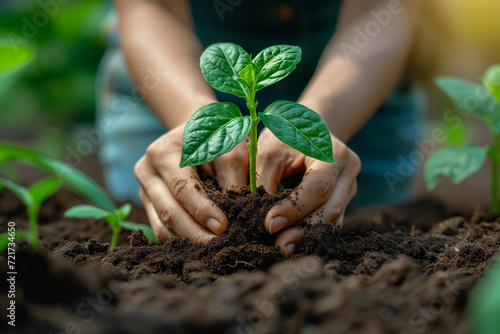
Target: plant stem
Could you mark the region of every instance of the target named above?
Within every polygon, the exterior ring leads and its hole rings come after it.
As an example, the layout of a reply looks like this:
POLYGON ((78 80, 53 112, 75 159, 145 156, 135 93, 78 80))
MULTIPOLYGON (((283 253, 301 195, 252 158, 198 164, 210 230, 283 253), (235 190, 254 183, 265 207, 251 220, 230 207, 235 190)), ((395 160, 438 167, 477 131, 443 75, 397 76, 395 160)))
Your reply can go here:
POLYGON ((494 138, 494 143, 490 149, 488 156, 490 160, 492 170, 491 173, 491 213, 495 215, 499 214, 498 187, 498 171, 500 160, 499 162, 500 152, 500 136, 496 135, 494 138))
POLYGON ((29 240, 28 240, 34 250, 38 250, 39 246, 38 229, 38 223, 37 219, 39 207, 29 207, 28 209, 29 223, 30 231, 29 240))
POLYGON ((495 162, 491 161, 492 168, 491 181, 491 212, 495 215, 499 214, 498 195, 498 162, 495 162))
POLYGON ((256 166, 257 144, 257 126, 259 119, 257 116, 255 100, 255 92, 254 87, 251 86, 247 101, 247 106, 249 109, 251 117, 253 121, 252 127, 249 134, 250 137, 250 141, 247 145, 249 152, 249 177, 250 189, 251 193, 256 193, 256 166))
POLYGON ((117 241, 119 234, 121 231, 121 226, 114 226, 116 227, 112 227, 112 233, 113 231, 111 242, 109 248, 111 250, 116 247, 117 241))

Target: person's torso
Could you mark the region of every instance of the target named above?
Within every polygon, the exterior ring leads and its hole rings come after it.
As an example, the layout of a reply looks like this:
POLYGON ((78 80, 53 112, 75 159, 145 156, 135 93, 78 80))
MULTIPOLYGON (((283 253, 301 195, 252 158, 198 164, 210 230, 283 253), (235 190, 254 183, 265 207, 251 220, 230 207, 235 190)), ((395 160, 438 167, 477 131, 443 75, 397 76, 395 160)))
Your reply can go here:
MULTIPOLYGON (((197 36, 204 47, 220 42, 230 42, 240 45, 250 54, 254 56, 266 47, 278 44, 287 44, 300 46, 302 50, 302 59, 295 70, 285 79, 259 92, 257 96, 259 107, 263 108, 275 100, 289 100, 296 101, 313 75, 322 53, 334 33, 342 0, 318 0, 314 1, 298 0, 287 1, 281 0, 256 0, 252 1, 236 0, 218 0, 214 1, 200 0, 191 0, 191 8, 197 36)), ((225 94, 219 94, 223 101, 230 101, 242 105, 237 99, 225 94)))

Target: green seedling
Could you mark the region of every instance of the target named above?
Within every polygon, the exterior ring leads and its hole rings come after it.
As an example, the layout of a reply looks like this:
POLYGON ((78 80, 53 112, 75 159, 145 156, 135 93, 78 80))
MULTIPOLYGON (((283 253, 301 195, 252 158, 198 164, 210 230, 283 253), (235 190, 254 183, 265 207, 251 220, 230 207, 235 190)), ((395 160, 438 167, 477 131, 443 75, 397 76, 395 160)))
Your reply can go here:
POLYGON ((96 206, 86 205, 77 205, 67 210, 64 215, 65 217, 82 218, 93 218, 97 220, 101 219, 105 219, 112 229, 113 233, 110 245, 110 249, 115 248, 119 234, 123 228, 130 230, 143 229, 145 235, 151 240, 155 240, 154 234, 151 228, 144 228, 144 225, 139 224, 127 221, 124 220, 130 213, 131 209, 131 205, 127 203, 121 207, 112 211, 105 210, 96 206))
MULTIPOLYGON (((88 205, 79 205, 68 210, 65 216, 80 217, 92 217, 98 219, 105 218, 109 223, 113 231, 113 236, 109 248, 115 247, 117 236, 122 228, 133 230, 140 228, 152 241, 157 242, 150 226, 124 221, 130 212, 130 205, 127 204, 118 209, 100 186, 87 176, 71 166, 30 149, 15 145, 0 142, 0 166, 10 161, 15 160, 23 162, 46 171, 52 176, 35 184, 29 188, 25 188, 8 179, 0 178, 0 191, 4 187, 8 188, 20 198, 28 210, 30 228, 29 232, 17 230, 14 238, 27 240, 36 250, 39 243, 37 218, 40 205, 62 185, 89 202, 96 205, 95 207, 88 205)), ((4 250, 13 236, 6 232, 0 235, 0 251, 4 250)))
MULTIPOLYGON (((6 179, 0 177, 0 191, 2 186, 12 191, 23 203, 27 209, 29 222, 29 233, 25 233, 23 236, 31 245, 34 249, 38 249, 39 245, 38 234, 38 213, 42 203, 60 187, 62 181, 57 178, 51 177, 38 182, 29 188, 26 188, 6 179)), ((12 241, 14 235, 9 235, 10 241, 12 241)))
POLYGON ((256 92, 279 81, 287 76, 295 69, 301 58, 301 50, 298 46, 282 45, 272 46, 261 51, 254 59, 240 46, 230 43, 220 43, 209 46, 201 55, 200 66, 206 81, 216 90, 244 98, 250 115, 244 117, 236 104, 224 102, 208 104, 197 110, 186 124, 183 135, 183 143, 180 167, 199 165, 211 161, 225 153, 229 152, 248 135, 250 139, 248 144, 249 156, 249 181, 251 192, 256 193, 257 124, 261 121, 279 140, 308 156, 334 164, 332 145, 329 129, 320 115, 304 106, 290 101, 277 101, 269 105, 261 112, 257 112, 256 92))
POLYGON ((492 145, 480 147, 470 143, 463 147, 444 147, 433 153, 427 160, 424 167, 424 176, 429 192, 438 185, 442 177, 449 176, 453 182, 457 184, 480 169, 488 158, 491 164, 491 180, 490 184, 491 196, 491 211, 494 215, 499 213, 498 189, 498 169, 500 162, 500 65, 495 65, 488 69, 483 79, 483 85, 462 79, 450 77, 441 77, 436 79, 436 84, 464 111, 484 121, 492 138, 492 145))

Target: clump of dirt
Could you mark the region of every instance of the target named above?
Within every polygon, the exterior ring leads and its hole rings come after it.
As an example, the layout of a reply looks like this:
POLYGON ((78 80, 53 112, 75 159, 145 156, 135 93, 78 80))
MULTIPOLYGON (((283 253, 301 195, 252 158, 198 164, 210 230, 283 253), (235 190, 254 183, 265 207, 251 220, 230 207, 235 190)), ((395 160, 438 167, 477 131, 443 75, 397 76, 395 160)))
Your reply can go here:
POLYGON ((116 266, 121 266, 126 270, 133 271, 139 263, 147 267, 155 274, 173 274, 189 283, 194 276, 198 278, 202 275, 225 275, 245 268, 249 270, 257 270, 266 269, 274 263, 284 259, 275 245, 276 235, 271 235, 265 230, 263 222, 266 214, 272 206, 290 195, 290 190, 275 195, 269 194, 262 187, 253 195, 246 187, 239 191, 230 191, 222 193, 212 188, 206 189, 209 195, 228 217, 228 227, 226 232, 219 236, 214 238, 205 245, 191 242, 184 238, 175 237, 166 244, 158 246, 147 246, 137 232, 133 236, 130 243, 136 247, 122 248, 118 247, 106 255, 102 260, 116 266))

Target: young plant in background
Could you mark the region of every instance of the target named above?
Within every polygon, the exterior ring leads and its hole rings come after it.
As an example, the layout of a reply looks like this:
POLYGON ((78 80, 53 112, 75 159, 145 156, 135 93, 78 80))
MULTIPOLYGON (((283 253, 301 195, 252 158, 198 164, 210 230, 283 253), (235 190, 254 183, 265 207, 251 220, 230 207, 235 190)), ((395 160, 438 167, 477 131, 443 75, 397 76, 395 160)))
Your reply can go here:
POLYGON ((113 249, 116 245, 119 234, 123 228, 130 230, 135 230, 138 228, 143 229, 146 236, 148 236, 151 240, 155 240, 153 231, 146 226, 131 222, 125 221, 125 219, 130 213, 131 209, 131 205, 127 203, 120 208, 110 211, 91 205, 77 205, 67 210, 64 214, 65 217, 80 218, 93 218, 97 220, 101 219, 105 219, 112 229, 113 233, 109 248, 113 249))
MULTIPOLYGON (((105 218, 109 223, 113 231, 113 236, 109 248, 115 247, 117 237, 122 228, 133 230, 140 228, 149 239, 156 242, 153 231, 150 226, 124 221, 131 209, 129 203, 118 209, 100 186, 84 174, 68 165, 33 150, 15 145, 0 142, 0 166, 11 160, 18 160, 44 170, 53 176, 37 183, 29 188, 25 188, 7 179, 0 178, 0 191, 3 186, 9 189, 19 197, 27 208, 30 226, 30 232, 18 230, 14 236, 18 239, 25 239, 36 249, 39 245, 37 216, 40 205, 63 184, 72 191, 87 201, 97 206, 81 205, 71 208, 66 212, 66 216, 83 218, 90 217, 98 219, 105 218)), ((7 232, 0 235, 0 251, 6 248, 12 236, 7 232)))
MULTIPOLYGON (((29 188, 23 187, 7 179, 0 178, 0 192, 3 187, 9 189, 22 201, 26 208, 28 213, 29 227, 29 233, 22 232, 22 237, 28 241, 35 250, 37 250, 39 246, 38 233, 38 213, 42 203, 52 194, 59 189, 62 181, 57 178, 51 177, 38 182, 29 188)), ((5 243, 5 239, 2 243, 5 243)))
POLYGON ((16 47, 13 46, 11 41, 6 36, 0 35, 0 77, 2 77, 13 73, 27 65, 33 58, 34 52, 31 48, 25 45, 16 45, 16 47))
POLYGON ((435 188, 443 176, 449 176, 454 183, 458 184, 466 178, 479 170, 488 158, 491 164, 491 211, 494 215, 499 213, 498 185, 499 181, 498 169, 500 162, 500 65, 496 65, 489 68, 486 72, 483 79, 483 85, 462 79, 450 77, 441 77, 436 79, 436 84, 464 111, 484 121, 488 128, 492 139, 492 144, 484 147, 479 147, 471 143, 464 147, 448 147, 442 148, 433 153, 427 160, 424 167, 424 176, 429 191, 435 188))
POLYGON ((265 108, 263 112, 257 112, 256 92, 279 81, 289 75, 301 60, 301 50, 298 46, 282 45, 272 46, 261 51, 254 59, 240 46, 230 43, 220 43, 209 46, 201 55, 200 66, 206 81, 216 90, 234 95, 245 99, 250 116, 244 116, 235 104, 226 102, 209 104, 202 107, 195 112, 187 123, 184 130, 180 167, 199 165, 213 160, 221 155, 230 151, 249 134, 250 140, 248 144, 249 156, 249 180, 251 192, 256 193, 257 124, 261 121, 279 140, 308 156, 334 164, 332 145, 329 129, 320 115, 304 106, 290 101, 276 101, 265 108))

